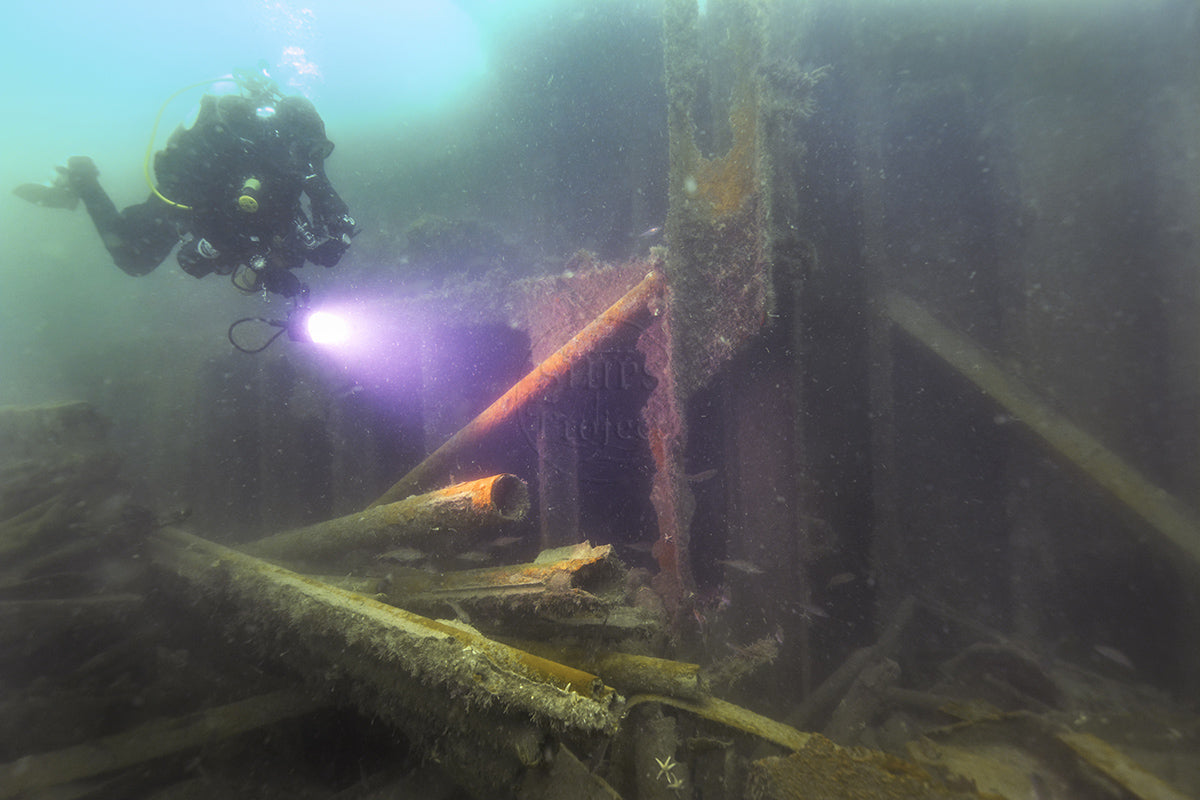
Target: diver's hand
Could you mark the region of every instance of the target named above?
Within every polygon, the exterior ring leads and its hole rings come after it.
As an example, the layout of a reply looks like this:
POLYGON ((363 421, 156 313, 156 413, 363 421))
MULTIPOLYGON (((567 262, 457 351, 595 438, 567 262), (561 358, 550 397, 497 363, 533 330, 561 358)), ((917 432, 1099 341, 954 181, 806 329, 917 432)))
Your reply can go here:
POLYGON ((358 232, 358 226, 354 218, 347 214, 342 214, 325 222, 325 227, 331 239, 343 239, 347 245, 350 238, 354 237, 358 232))
POLYGON ((268 268, 258 273, 261 280, 261 286, 269 292, 290 298, 305 293, 306 288, 295 274, 284 268, 268 268))
POLYGON ((336 265, 349 247, 353 236, 357 234, 358 228, 356 221, 348 215, 341 215, 325 222, 325 228, 329 238, 308 253, 307 258, 314 263, 327 267, 332 267, 336 265))

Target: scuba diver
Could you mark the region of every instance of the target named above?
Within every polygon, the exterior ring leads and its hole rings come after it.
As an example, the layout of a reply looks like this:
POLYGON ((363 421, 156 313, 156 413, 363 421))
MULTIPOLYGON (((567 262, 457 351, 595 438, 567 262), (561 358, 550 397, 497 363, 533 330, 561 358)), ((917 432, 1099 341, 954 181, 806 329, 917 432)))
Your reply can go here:
POLYGON ((184 271, 197 279, 212 273, 229 276, 236 287, 248 293, 263 290, 303 302, 308 288, 291 272, 309 261, 329 268, 337 264, 348 248, 358 226, 324 172, 324 162, 334 147, 312 102, 300 96, 283 96, 265 74, 242 71, 235 74, 243 95, 203 95, 194 125, 174 130, 164 149, 154 154, 153 165, 157 186, 151 178, 147 153, 146 176, 153 192, 146 201, 119 211, 98 181, 99 171, 90 157, 72 156, 52 184, 24 184, 13 191, 24 199, 47 207, 72 208, 82 201, 115 265, 131 276, 151 273, 178 243, 177 261, 184 271), (307 196, 312 218, 306 212, 301 195, 307 196))

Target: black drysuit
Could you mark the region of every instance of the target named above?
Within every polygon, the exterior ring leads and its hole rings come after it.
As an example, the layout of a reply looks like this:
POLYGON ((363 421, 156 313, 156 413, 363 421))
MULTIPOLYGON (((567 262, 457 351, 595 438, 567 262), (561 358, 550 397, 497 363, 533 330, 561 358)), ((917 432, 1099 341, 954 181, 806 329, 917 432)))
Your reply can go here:
POLYGON ((155 269, 179 241, 177 259, 184 270, 197 278, 213 272, 226 275, 246 265, 254 268, 258 276, 248 288, 262 287, 290 297, 300 291, 300 281, 289 272, 309 261, 328 267, 335 266, 348 247, 356 226, 346 206, 325 175, 323 162, 334 146, 325 138, 324 123, 309 100, 296 96, 281 99, 273 108, 263 108, 244 97, 205 95, 194 126, 177 129, 153 161, 159 192, 168 202, 153 194, 143 203, 118 211, 93 174, 69 174, 71 185, 85 205, 116 265, 130 275, 143 275, 155 269), (300 198, 306 194, 313 214, 310 221, 300 198))

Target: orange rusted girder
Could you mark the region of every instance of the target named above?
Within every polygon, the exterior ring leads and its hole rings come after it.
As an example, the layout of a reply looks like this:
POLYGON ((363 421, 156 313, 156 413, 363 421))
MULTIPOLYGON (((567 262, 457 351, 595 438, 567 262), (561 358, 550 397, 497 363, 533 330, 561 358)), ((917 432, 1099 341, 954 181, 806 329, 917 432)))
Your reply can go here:
POLYGON ((445 478, 449 467, 460 453, 471 448, 499 426, 509 420, 530 402, 539 400, 557 383, 568 377, 574 364, 604 346, 617 332, 643 314, 654 299, 661 296, 663 281, 659 273, 651 271, 641 282, 589 324, 557 351, 548 357, 498 399, 397 482, 369 507, 393 502, 429 488, 445 478))

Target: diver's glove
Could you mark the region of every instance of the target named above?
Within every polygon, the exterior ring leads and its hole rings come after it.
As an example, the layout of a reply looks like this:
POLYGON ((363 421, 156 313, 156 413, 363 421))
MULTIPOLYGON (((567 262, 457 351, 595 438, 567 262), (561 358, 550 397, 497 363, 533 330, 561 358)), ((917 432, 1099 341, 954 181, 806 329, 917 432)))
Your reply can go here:
POLYGON ((196 278, 201 278, 215 271, 220 271, 218 260, 221 254, 208 240, 202 237, 198 238, 189 233, 184 237, 176 254, 176 260, 180 267, 189 275, 196 278))
POLYGON ((98 186, 99 171, 92 158, 85 156, 71 156, 68 160, 66 169, 58 168, 64 174, 71 189, 81 195, 85 192, 98 186))

